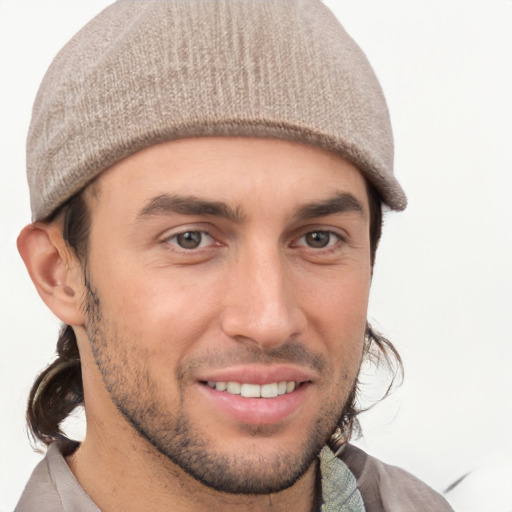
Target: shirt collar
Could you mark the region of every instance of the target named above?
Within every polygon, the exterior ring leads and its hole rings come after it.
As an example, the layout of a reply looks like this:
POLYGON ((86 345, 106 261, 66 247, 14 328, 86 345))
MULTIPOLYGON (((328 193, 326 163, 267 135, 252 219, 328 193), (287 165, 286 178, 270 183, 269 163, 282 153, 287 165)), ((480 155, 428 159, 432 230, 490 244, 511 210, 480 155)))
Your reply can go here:
POLYGON ((365 512, 365 507, 360 493, 357 487, 357 482, 354 476, 343 461, 334 456, 333 452, 328 447, 324 447, 319 456, 320 460, 320 467, 322 491, 322 501, 321 512, 365 512))

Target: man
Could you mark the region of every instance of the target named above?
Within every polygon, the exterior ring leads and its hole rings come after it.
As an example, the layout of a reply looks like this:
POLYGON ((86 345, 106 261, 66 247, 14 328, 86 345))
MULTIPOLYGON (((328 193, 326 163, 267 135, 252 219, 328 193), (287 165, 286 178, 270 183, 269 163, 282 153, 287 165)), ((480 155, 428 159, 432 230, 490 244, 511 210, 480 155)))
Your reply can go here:
POLYGON ((27 164, 34 222, 20 233, 19 250, 40 296, 64 324, 57 346, 59 358, 36 379, 29 401, 28 418, 33 434, 49 446, 47 458, 35 469, 16 510, 408 510, 451 510, 442 498, 406 472, 385 465, 347 444, 356 422, 357 379, 361 363, 377 349, 390 359, 397 353, 366 324, 368 294, 381 224, 381 203, 399 211, 406 207, 405 195, 392 173, 393 144, 386 105, 379 85, 365 57, 327 9, 316 0, 122 1, 113 4, 81 30, 56 58, 42 83, 34 108, 27 149, 27 164), (59 423, 82 402, 87 415, 87 434, 80 446, 64 437, 59 423))

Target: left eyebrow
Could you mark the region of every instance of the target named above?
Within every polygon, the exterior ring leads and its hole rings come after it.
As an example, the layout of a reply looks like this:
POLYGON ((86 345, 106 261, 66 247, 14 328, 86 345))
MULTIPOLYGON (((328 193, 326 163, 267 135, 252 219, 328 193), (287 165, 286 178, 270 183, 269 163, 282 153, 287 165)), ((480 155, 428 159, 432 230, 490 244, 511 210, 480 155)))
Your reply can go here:
POLYGON ((362 218, 366 218, 364 208, 360 201, 356 197, 349 193, 339 193, 331 198, 324 200, 309 203, 302 206, 296 211, 294 218, 299 221, 341 213, 356 212, 360 214, 362 218))
POLYGON ((239 209, 234 209, 224 202, 201 199, 194 196, 185 196, 179 195, 161 194, 151 199, 141 211, 137 214, 137 219, 141 220, 148 217, 160 215, 168 215, 174 213, 186 215, 203 215, 221 217, 239 223, 243 221, 244 216, 239 209))

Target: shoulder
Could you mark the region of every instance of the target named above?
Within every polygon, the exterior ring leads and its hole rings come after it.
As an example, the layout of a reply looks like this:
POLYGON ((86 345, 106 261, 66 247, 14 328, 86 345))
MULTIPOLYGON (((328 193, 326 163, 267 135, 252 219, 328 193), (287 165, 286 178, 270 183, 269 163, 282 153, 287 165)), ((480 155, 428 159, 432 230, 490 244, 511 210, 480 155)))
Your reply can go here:
POLYGON ((454 512, 447 501, 438 493, 409 473, 400 468, 386 464, 352 445, 348 445, 340 457, 356 478, 358 487, 363 498, 367 512, 454 512))
POLYGON ((87 495, 74 477, 65 460, 65 456, 69 454, 78 446, 74 442, 54 442, 49 446, 45 457, 35 468, 25 488, 14 512, 62 512, 66 511, 85 512, 99 512, 99 510, 87 495))
POLYGON ((54 483, 51 478, 50 471, 48 465, 48 459, 45 457, 35 468, 29 480, 26 485, 24 490, 14 512, 57 512, 62 510, 62 506, 59 495, 54 483))

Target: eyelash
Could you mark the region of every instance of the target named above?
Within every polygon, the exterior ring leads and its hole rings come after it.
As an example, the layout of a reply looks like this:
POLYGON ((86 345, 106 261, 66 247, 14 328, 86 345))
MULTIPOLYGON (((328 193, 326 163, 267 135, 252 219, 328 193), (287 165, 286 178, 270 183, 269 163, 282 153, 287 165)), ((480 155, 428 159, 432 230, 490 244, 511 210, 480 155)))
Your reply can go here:
POLYGON ((299 237, 297 242, 294 242, 293 246, 297 247, 304 247, 318 251, 322 251, 327 252, 333 250, 337 246, 344 241, 343 237, 339 234, 331 230, 317 229, 319 230, 312 230, 305 233, 300 237, 299 237), (298 243, 300 240, 305 239, 310 235, 328 235, 329 238, 325 246, 317 247, 312 247, 311 245, 298 243))
MULTIPOLYGON (((311 230, 303 234, 292 242, 290 246, 293 247, 305 247, 305 248, 320 252, 329 252, 333 250, 342 243, 344 242, 344 238, 339 234, 331 230, 317 229, 319 230, 311 230), (305 240, 309 236, 315 236, 313 235, 322 236, 326 235, 329 237, 325 246, 314 247, 305 243, 300 243, 301 240, 305 240)), ((221 245, 215 239, 215 238, 206 231, 198 230, 186 230, 168 237, 163 241, 178 248, 178 250, 189 253, 196 252, 201 249, 205 249, 212 245, 221 245), (197 247, 184 247, 179 244, 178 239, 187 235, 200 236, 197 247), (205 236, 212 240, 207 245, 203 245, 205 236)))
MULTIPOLYGON (((208 247, 208 245, 202 245, 204 240, 205 236, 209 238, 215 243, 215 239, 208 232, 199 230, 187 230, 179 233, 177 233, 167 238, 163 241, 168 244, 175 245, 180 251, 190 252, 194 251, 208 247), (178 238, 187 235, 191 235, 193 234, 195 235, 200 234, 200 239, 198 247, 191 247, 189 248, 180 246, 178 243, 178 238), (176 239, 176 243, 171 242, 176 239)), ((211 241, 209 245, 212 245, 211 241)))

